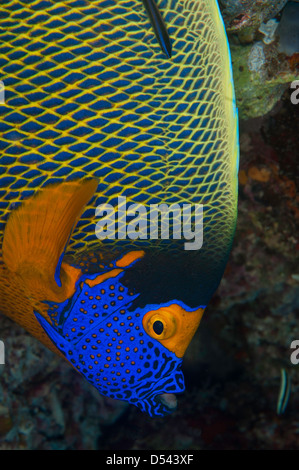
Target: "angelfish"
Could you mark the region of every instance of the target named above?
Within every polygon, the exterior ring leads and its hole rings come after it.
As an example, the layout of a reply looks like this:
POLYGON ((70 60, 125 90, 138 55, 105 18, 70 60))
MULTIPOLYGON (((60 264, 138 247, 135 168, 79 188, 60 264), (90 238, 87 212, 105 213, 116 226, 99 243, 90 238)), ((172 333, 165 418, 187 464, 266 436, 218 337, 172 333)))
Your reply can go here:
POLYGON ((237 209, 238 127, 229 49, 217 1, 197 0, 191 2, 140 0, 96 0, 87 3, 68 0, 62 3, 52 0, 16 7, 6 0, 1 3, 0 44, 6 44, 1 50, 0 63, 5 89, 5 103, 0 106, 0 127, 3 156, 0 163, 1 217, 0 297, 1 312, 11 318, 66 360, 104 395, 131 403, 153 416, 163 416, 176 408, 175 394, 184 391, 184 378, 181 368, 184 354, 198 327, 205 309, 220 281, 229 255, 235 228, 237 209), (198 250, 184 251, 184 240, 140 239, 136 228, 136 239, 97 239, 95 209, 100 204, 116 205, 120 196, 149 210, 152 204, 203 204, 203 246, 198 250))

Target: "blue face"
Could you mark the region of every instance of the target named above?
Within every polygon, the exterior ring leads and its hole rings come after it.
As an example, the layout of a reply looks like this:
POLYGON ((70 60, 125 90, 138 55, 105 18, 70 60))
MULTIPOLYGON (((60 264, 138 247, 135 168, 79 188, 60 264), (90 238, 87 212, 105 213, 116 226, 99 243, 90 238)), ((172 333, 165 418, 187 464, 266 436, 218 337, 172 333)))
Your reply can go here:
POLYGON ((134 404, 151 416, 162 416, 171 412, 171 408, 166 405, 164 400, 159 400, 162 394, 172 394, 184 391, 184 379, 181 369, 182 360, 145 332, 142 322, 144 315, 149 311, 162 306, 150 305, 130 311, 133 300, 137 297, 122 282, 123 270, 113 270, 110 277, 103 280, 103 275, 83 275, 77 283, 76 293, 71 298, 60 304, 49 303, 49 315, 52 321, 52 326, 40 314, 34 313, 41 325, 55 345, 82 375, 104 395, 134 404))

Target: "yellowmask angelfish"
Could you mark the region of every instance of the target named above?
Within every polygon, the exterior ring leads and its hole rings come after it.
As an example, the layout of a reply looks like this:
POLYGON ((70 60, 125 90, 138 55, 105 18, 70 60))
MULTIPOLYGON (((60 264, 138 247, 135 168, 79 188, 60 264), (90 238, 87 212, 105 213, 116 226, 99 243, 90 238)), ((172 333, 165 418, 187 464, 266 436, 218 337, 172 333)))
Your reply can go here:
POLYGON ((201 320, 204 310, 222 277, 233 239, 237 209, 238 129, 230 57, 224 27, 216 1, 208 0, 65 0, 3 1, 0 8, 0 78, 5 86, 0 107, 1 157, 0 169, 1 219, 0 295, 2 311, 67 361, 104 395, 131 403, 153 416, 163 416, 175 408, 174 394, 184 391, 184 378, 181 370, 182 358, 201 320), (197 231, 195 212, 200 206, 203 211, 202 239, 197 231), (163 230, 176 216, 180 237, 163 230), (99 236, 96 226, 100 227, 106 236, 99 236), (151 227, 161 219, 161 228, 151 227))

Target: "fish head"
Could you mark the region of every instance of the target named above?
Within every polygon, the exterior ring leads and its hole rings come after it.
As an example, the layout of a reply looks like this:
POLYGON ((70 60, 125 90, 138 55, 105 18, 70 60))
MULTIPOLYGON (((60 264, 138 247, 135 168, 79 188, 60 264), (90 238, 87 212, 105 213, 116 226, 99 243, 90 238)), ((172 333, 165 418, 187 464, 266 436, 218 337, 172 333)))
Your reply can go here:
MULTIPOLYGON (((205 307, 199 304, 188 306, 174 287, 167 291, 161 279, 169 279, 162 270, 161 257, 154 252, 151 257, 148 249, 119 251, 106 257, 101 250, 93 252, 83 251, 80 256, 65 255, 68 240, 84 204, 92 195, 97 185, 97 181, 87 180, 45 188, 33 198, 27 200, 12 214, 6 227, 3 246, 4 260, 9 272, 15 273, 32 306, 32 316, 27 319, 32 331, 59 353, 103 395, 128 402, 135 405, 152 416, 162 416, 174 410, 176 403, 175 394, 184 391, 184 378, 181 369, 183 356, 199 324, 205 307), (157 293, 158 283, 162 286, 163 296, 157 293)), ((177 270, 172 270, 180 281, 181 276, 177 270)))
POLYGON ((183 355, 197 328, 205 307, 193 310, 174 300, 161 304, 138 306, 138 293, 134 293, 125 283, 125 269, 119 268, 120 264, 114 263, 113 267, 100 274, 84 275, 77 281, 75 294, 61 303, 49 302, 48 314, 51 320, 52 325, 41 315, 36 312, 36 317, 46 333, 69 362, 102 394, 111 398, 123 400, 135 405, 151 416, 163 416, 173 411, 176 407, 175 394, 185 391, 184 378, 181 368, 183 355))

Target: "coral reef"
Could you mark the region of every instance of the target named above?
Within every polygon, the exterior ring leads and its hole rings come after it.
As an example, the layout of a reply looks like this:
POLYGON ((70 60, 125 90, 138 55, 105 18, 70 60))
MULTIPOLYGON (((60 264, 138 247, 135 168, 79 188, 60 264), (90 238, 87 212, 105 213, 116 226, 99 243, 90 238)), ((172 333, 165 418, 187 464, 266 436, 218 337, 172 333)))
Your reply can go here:
POLYGON ((290 5, 285 1, 266 1, 262 2, 244 1, 235 2, 222 0, 221 4, 227 31, 230 41, 237 100, 240 117, 246 119, 262 116, 271 110, 280 99, 285 91, 298 76, 299 70, 299 49, 297 50, 298 41, 294 40, 294 30, 298 31, 296 18, 291 21, 289 11, 290 5), (288 48, 281 46, 279 33, 284 43, 289 44, 288 48), (281 16, 281 11, 284 6, 285 8, 281 16))
POLYGON ((265 0, 261 1, 249 0, 220 0, 220 3, 226 26, 226 28, 229 33, 236 32, 239 38, 242 42, 251 42, 254 38, 256 32, 262 23, 265 23, 276 16, 283 8, 286 4, 288 0, 265 0))

